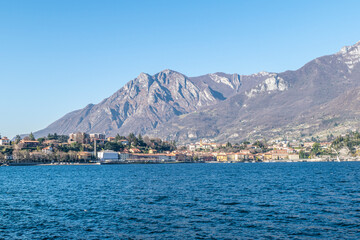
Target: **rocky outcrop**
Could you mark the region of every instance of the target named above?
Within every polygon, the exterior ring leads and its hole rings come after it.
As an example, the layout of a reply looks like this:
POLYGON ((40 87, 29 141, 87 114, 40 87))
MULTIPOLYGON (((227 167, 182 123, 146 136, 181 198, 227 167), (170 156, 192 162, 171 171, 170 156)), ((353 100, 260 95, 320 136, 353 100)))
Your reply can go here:
POLYGON ((276 74, 269 74, 267 79, 261 83, 254 88, 249 91, 246 91, 245 94, 247 97, 251 98, 256 96, 257 95, 265 92, 269 94, 275 91, 283 91, 287 90, 288 87, 286 82, 285 82, 283 78, 280 77, 276 74))

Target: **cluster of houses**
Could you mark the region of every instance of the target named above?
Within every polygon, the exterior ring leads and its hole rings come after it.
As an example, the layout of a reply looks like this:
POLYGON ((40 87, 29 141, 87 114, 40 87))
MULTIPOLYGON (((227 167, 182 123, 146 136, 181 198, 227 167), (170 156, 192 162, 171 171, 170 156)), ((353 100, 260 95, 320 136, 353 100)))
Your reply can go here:
POLYGON ((262 162, 270 161, 274 160, 272 161, 286 160, 295 161, 300 159, 299 154, 295 152, 291 149, 278 149, 263 153, 253 153, 249 150, 242 150, 236 153, 213 153, 216 157, 217 161, 224 162, 231 161, 229 162, 244 161, 264 161, 262 162))
MULTIPOLYGON (((89 161, 99 161, 104 164, 121 163, 166 163, 175 162, 182 158, 178 154, 170 153, 172 152, 159 153, 154 149, 150 149, 149 153, 145 154, 138 148, 129 146, 129 141, 125 139, 121 139, 116 142, 120 142, 123 145, 129 147, 120 152, 117 152, 109 150, 103 150, 99 152, 93 151, 95 152, 82 151, 74 153, 74 160, 89 161)), ((105 134, 89 134, 81 132, 69 134, 69 138, 67 142, 60 142, 56 140, 46 140, 40 144, 40 142, 36 140, 21 139, 14 147, 19 150, 24 149, 36 149, 29 152, 29 156, 33 159, 40 159, 49 154, 54 153, 54 147, 62 145, 69 145, 73 143, 79 143, 83 145, 96 143, 99 144, 104 144, 109 141, 110 142, 116 141, 114 137, 110 137, 106 138, 105 134)), ((5 137, 0 139, 0 145, 4 146, 7 145, 11 145, 10 140, 5 137)), ((9 156, 6 160, 12 160, 13 156, 9 156)))
MULTIPOLYGON (((258 146, 248 144, 245 149, 240 150, 236 152, 225 152, 226 144, 218 144, 208 140, 204 140, 188 145, 186 150, 177 150, 172 152, 158 153, 155 149, 150 149, 146 154, 137 148, 129 145, 129 141, 125 139, 116 140, 126 147, 120 152, 108 150, 90 152, 84 151, 76 152, 74 156, 77 160, 91 161, 95 160, 105 164, 118 163, 161 163, 184 162, 196 161, 203 162, 232 162, 261 161, 265 162, 272 161, 296 161, 300 160, 300 151, 310 151, 315 142, 306 142, 302 143, 296 142, 276 141, 267 147, 272 150, 266 152, 260 151, 258 146)), ((34 157, 53 153, 56 146, 75 143, 86 144, 104 144, 107 142, 113 142, 117 139, 113 137, 107 137, 103 134, 94 133, 90 134, 80 132, 70 134, 67 142, 60 142, 56 140, 46 140, 40 145, 40 141, 24 139, 16 144, 16 149, 38 149, 35 151, 31 151, 30 155, 34 157)), ((10 139, 4 137, 0 139, 0 146, 11 145, 10 139)), ((321 142, 321 148, 330 148, 331 142, 321 142)))
MULTIPOLYGON (((89 160, 96 158, 103 164, 128 163, 157 163, 176 162, 179 158, 176 154, 168 152, 164 153, 156 153, 156 150, 152 149, 149 150, 149 153, 145 154, 141 152, 141 150, 135 147, 130 147, 129 149, 127 148, 120 152, 116 152, 111 150, 105 150, 98 152, 78 152, 78 159, 89 160)), ((106 142, 114 142, 116 137, 110 137, 106 138, 105 134, 90 134, 79 132, 77 133, 73 133, 69 135, 68 143, 72 143, 75 142, 84 144, 88 144, 96 142, 100 144, 104 144, 106 142)), ((125 139, 121 139, 117 141, 125 146, 129 146, 129 141, 125 139)))
MULTIPOLYGON (((88 134, 83 132, 76 132, 78 133, 73 133, 69 134, 68 144, 69 143, 70 144, 75 142, 77 143, 86 144, 90 144, 95 142, 95 141, 100 144, 103 144, 107 142, 111 142, 115 141, 115 137, 107 137, 107 139, 105 134, 97 133, 88 134)), ((129 141, 125 139, 121 139, 117 141, 120 142, 125 146, 129 144, 129 141)))
MULTIPOLYGON (((272 142, 270 146, 267 147, 272 150, 265 152, 257 151, 258 147, 250 144, 246 146, 246 149, 235 152, 225 152, 221 150, 221 147, 226 147, 226 144, 218 144, 211 142, 207 140, 201 140, 200 142, 194 143, 187 145, 188 152, 183 152, 188 155, 192 153, 195 154, 200 161, 234 162, 259 161, 265 162, 276 161, 296 161, 300 160, 300 151, 305 151, 310 152, 311 149, 315 142, 306 142, 302 143, 297 141, 290 142, 286 141, 276 141, 272 142)), ((321 142, 320 145, 322 149, 327 149, 331 147, 331 142, 321 142)), ((324 156, 324 158, 330 158, 330 156, 324 156)))
POLYGON ((188 145, 188 149, 191 151, 202 150, 212 150, 217 149, 220 145, 221 144, 214 143, 204 139, 205 140, 200 140, 200 142, 193 143, 188 145))

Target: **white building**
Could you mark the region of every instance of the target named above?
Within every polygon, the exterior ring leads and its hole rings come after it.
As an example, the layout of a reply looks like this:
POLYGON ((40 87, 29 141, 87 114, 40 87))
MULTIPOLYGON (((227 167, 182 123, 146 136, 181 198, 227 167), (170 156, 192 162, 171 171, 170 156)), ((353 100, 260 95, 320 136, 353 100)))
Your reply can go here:
POLYGON ((195 151, 196 149, 196 144, 190 144, 189 143, 188 148, 190 151, 195 151))
POLYGON ((43 147, 42 152, 46 154, 51 154, 53 152, 53 148, 50 146, 44 148, 43 147))
POLYGON ((209 142, 208 140, 204 141, 202 140, 199 142, 194 143, 196 144, 190 144, 189 143, 188 148, 190 151, 194 151, 198 149, 208 150, 212 150, 218 148, 218 146, 217 144, 213 142, 209 142))
POLYGON ((106 150, 104 151, 98 152, 97 157, 102 161, 111 160, 115 161, 113 160, 118 160, 119 158, 118 153, 110 150, 106 150))
POLYGON ((289 160, 299 160, 300 158, 299 159, 299 154, 289 154, 288 156, 289 160))
POLYGON ((4 138, 0 138, 0 144, 1 146, 6 145, 10 145, 10 140, 6 137, 2 137, 4 138))

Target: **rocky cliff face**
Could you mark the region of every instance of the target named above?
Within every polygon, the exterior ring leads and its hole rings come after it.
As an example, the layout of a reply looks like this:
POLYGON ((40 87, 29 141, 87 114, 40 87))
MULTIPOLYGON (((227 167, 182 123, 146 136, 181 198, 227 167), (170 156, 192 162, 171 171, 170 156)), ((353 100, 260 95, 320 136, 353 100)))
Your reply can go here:
POLYGON ((36 132, 37 136, 44 135, 55 132, 59 134, 67 134, 78 131, 106 133, 108 135, 113 135, 117 133, 123 134, 127 134, 131 132, 140 133, 144 133, 155 128, 160 124, 166 122, 174 117, 196 111, 206 106, 210 106, 226 99, 238 93, 241 85, 240 75, 235 74, 231 75, 220 73, 210 74, 194 78, 190 78, 180 73, 170 70, 165 70, 152 76, 142 73, 108 98, 96 105, 90 104, 83 109, 72 112, 66 115, 43 130, 36 132))
MULTIPOLYGON (((46 135, 50 133, 67 134, 78 131, 105 133, 109 135, 121 134, 125 135, 131 132, 151 135, 183 142, 192 141, 205 137, 224 141, 228 140, 235 141, 246 138, 273 137, 290 133, 307 134, 325 127, 318 123, 332 115, 337 115, 343 108, 330 107, 334 104, 341 104, 341 95, 348 91, 360 86, 360 42, 352 46, 343 48, 338 53, 318 58, 308 63, 298 70, 279 73, 262 72, 247 76, 235 74, 216 73, 195 77, 188 77, 175 71, 165 70, 152 76, 142 73, 108 98, 95 105, 88 105, 83 109, 75 111, 66 115, 43 130, 37 132, 35 136, 46 135)), ((354 94, 348 93, 346 99, 349 106, 357 106, 358 99, 354 94)), ((355 117, 356 113, 349 108, 344 116, 355 117)))

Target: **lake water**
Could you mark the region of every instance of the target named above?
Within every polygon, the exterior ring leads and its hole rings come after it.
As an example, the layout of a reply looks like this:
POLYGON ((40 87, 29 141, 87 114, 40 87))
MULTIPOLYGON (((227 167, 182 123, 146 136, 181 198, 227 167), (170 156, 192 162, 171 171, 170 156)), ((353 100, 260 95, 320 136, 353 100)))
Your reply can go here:
POLYGON ((54 166, 0 167, 0 239, 140 239, 303 239, 360 239, 360 162, 342 162, 340 163, 277 163, 233 164, 185 164, 82 166, 54 166))

